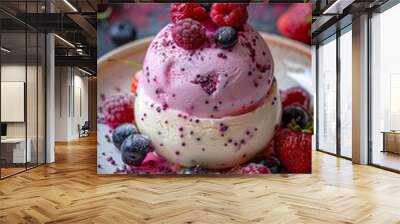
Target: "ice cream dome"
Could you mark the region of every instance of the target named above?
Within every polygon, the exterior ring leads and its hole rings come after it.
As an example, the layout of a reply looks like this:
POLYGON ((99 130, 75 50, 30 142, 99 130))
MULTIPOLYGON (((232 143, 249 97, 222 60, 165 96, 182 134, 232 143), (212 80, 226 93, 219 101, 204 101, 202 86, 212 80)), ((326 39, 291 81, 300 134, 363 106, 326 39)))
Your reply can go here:
POLYGON ((274 63, 268 46, 259 33, 246 23, 248 17, 246 4, 224 3, 205 4, 189 3, 177 3, 172 5, 171 12, 172 22, 162 29, 151 42, 144 60, 143 68, 140 72, 137 94, 135 101, 135 121, 139 130, 150 138, 157 153, 170 161, 183 166, 191 166, 198 165, 205 168, 216 169, 232 167, 248 160, 267 147, 273 136, 276 126, 280 123, 281 106, 277 84, 274 77, 274 63))

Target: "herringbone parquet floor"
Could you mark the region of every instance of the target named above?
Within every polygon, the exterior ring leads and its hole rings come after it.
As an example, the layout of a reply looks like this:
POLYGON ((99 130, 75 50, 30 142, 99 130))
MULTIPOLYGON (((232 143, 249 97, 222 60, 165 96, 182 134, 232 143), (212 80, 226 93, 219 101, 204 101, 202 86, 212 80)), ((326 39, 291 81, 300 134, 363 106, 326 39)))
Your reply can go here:
POLYGON ((96 171, 96 139, 92 137, 80 141, 57 145, 57 163, 40 167, 10 178, 0 181, 0 223, 138 223, 166 223, 170 224, 189 223, 209 223, 213 224, 232 223, 370 223, 375 224, 400 223, 400 175, 367 166, 353 165, 348 161, 317 152, 313 153, 313 175, 274 175, 251 177, 144 177, 122 176, 97 176, 96 171))

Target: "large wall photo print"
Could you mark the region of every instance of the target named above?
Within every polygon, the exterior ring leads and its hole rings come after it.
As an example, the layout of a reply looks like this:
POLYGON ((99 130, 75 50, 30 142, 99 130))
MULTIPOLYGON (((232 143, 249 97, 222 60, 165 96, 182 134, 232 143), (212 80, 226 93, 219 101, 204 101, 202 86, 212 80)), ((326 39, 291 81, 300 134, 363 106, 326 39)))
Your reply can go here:
POLYGON ((102 4, 98 13, 98 134, 97 173, 102 174, 150 174, 197 175, 241 175, 287 173, 311 173, 311 153, 313 129, 313 98, 311 82, 311 3, 286 4, 246 3, 176 3, 170 4, 152 3, 102 4))

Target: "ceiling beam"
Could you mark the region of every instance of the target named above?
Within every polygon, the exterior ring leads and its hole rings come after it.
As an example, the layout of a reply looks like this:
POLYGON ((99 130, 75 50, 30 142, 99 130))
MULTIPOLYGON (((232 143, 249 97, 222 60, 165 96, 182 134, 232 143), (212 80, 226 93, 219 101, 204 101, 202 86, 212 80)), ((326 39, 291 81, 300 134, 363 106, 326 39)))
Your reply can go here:
POLYGON ((83 29, 88 35, 90 37, 96 39, 97 32, 96 28, 93 27, 88 21, 88 20, 81 15, 79 14, 68 14, 67 16, 83 29))
POLYGON ((355 1, 356 0, 336 0, 323 11, 322 14, 327 15, 335 15, 342 14, 345 9, 355 1))
POLYGON ((65 66, 82 67, 86 67, 94 71, 96 70, 97 64, 97 59, 93 57, 89 56, 55 56, 55 65, 58 66, 65 66))

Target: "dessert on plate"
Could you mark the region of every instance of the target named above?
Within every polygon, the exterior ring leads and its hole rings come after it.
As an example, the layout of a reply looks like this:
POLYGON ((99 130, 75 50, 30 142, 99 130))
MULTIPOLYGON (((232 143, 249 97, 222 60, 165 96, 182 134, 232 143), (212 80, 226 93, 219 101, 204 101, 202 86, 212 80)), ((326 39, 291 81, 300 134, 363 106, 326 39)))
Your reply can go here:
POLYGON ((145 56, 142 70, 138 74, 138 84, 134 106, 135 122, 139 131, 150 139, 155 152, 171 162, 187 167, 197 166, 210 169, 229 168, 248 161, 267 147, 280 123, 282 111, 279 92, 274 75, 274 62, 268 46, 259 33, 247 23, 247 4, 217 3, 212 5, 206 4, 173 4, 171 11, 172 22, 163 28, 152 41, 145 56))

